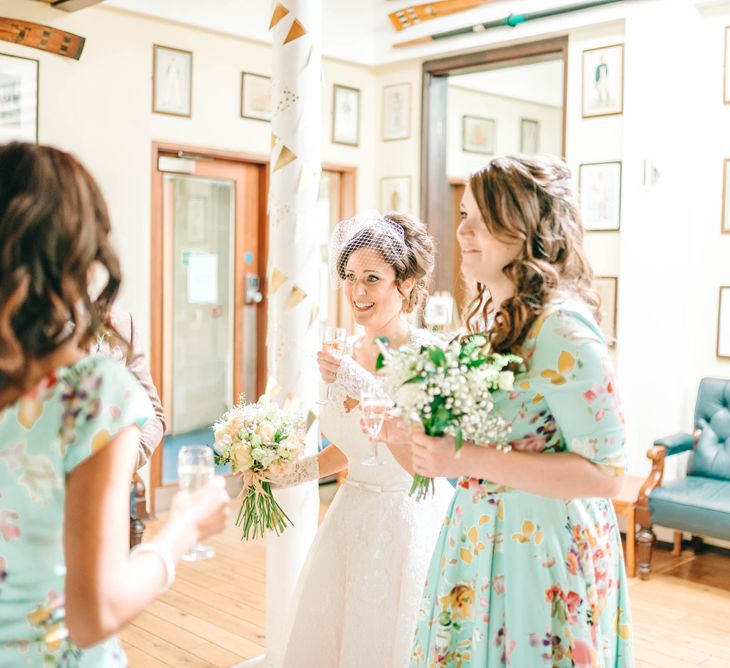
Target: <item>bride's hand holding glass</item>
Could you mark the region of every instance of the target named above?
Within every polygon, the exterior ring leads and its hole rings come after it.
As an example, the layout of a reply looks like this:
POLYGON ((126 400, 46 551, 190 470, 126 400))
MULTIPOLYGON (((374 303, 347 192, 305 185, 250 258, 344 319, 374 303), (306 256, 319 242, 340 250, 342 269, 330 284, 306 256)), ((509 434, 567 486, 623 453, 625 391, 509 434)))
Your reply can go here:
POLYGON ((346 351, 346 330, 342 328, 327 327, 323 330, 322 337, 322 349, 317 355, 317 360, 320 368, 320 372, 322 379, 327 386, 326 400, 316 402, 321 405, 326 404, 331 398, 331 387, 336 378, 337 373, 342 357, 346 351))

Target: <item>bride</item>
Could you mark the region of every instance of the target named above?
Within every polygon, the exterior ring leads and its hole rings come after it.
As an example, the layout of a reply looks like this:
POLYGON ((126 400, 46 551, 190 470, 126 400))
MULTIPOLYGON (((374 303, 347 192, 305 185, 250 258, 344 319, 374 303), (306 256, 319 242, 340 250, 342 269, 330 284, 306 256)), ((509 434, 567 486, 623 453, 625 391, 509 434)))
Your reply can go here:
POLYGON ((378 666, 396 668, 408 666, 418 607, 431 553, 453 491, 447 480, 437 479, 435 495, 418 503, 409 496, 412 469, 410 461, 398 448, 392 452, 381 445, 381 466, 367 466, 362 463, 371 453, 371 442, 361 433, 359 399, 362 391, 378 387, 373 375, 378 352, 375 339, 386 336, 391 346, 433 344, 436 338, 426 331, 409 327, 405 315, 422 305, 433 264, 433 243, 424 225, 403 214, 392 213, 355 218, 338 224, 330 244, 330 266, 342 286, 356 322, 364 328, 363 336, 350 341, 351 357, 338 358, 323 352, 317 355, 323 380, 331 384, 330 399, 321 410, 321 431, 333 443, 315 456, 304 458, 281 484, 290 485, 331 475, 348 468, 348 476, 336 495, 313 542, 297 586, 283 661, 284 668, 353 668, 378 666))

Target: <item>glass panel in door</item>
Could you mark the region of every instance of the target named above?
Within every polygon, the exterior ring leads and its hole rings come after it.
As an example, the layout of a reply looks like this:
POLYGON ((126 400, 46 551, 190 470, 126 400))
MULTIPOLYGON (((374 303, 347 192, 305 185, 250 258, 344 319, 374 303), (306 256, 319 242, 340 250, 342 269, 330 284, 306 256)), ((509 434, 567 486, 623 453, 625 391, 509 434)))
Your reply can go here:
POLYGON ((168 258, 170 284, 166 290, 166 359, 168 386, 167 402, 170 426, 163 445, 163 485, 177 481, 177 455, 182 446, 192 444, 213 444, 213 434, 210 427, 230 405, 234 383, 234 281, 235 191, 233 182, 227 180, 165 174, 164 179, 165 201, 171 217, 167 223, 172 242, 171 247, 172 256, 168 258))

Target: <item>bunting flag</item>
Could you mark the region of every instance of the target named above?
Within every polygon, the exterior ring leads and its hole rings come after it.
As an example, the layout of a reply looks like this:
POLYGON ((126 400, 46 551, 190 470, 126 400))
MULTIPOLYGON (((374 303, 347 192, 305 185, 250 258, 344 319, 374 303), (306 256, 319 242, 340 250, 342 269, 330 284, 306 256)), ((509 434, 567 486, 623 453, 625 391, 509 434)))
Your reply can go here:
POLYGON ((273 267, 271 275, 268 282, 268 297, 272 297, 279 289, 288 279, 288 278, 284 273, 277 269, 273 267))
POLYGON ((275 27, 283 18, 289 14, 289 10, 285 8, 281 2, 277 2, 274 8, 272 15, 271 21, 269 26, 269 30, 275 27))
POLYGON ((297 156, 285 145, 283 145, 275 166, 273 170, 275 172, 281 169, 296 160, 297 156))
POLYGON ((301 23, 296 19, 295 19, 284 41, 284 45, 292 42, 307 34, 307 31, 301 23))
POLYGON ((306 292, 296 285, 292 287, 290 295, 286 305, 286 310, 291 310, 307 298, 306 292))

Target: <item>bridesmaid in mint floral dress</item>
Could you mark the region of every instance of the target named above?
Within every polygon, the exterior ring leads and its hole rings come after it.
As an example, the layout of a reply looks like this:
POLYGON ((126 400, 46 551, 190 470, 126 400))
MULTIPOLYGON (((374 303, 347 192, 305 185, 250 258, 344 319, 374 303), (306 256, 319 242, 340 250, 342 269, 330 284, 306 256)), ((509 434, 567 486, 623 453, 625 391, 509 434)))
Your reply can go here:
POLYGON ((225 528, 229 499, 219 478, 191 495, 175 495, 169 521, 161 527, 153 540, 129 553, 129 489, 138 453, 139 427, 153 412, 145 390, 122 364, 108 357, 87 355, 120 285, 119 261, 109 243, 110 227, 106 206, 94 179, 72 156, 53 148, 13 142, 0 148, 0 507, 0 668, 122 668, 128 662, 114 635, 174 580, 176 561, 199 540, 225 528), (89 296, 89 283, 98 265, 106 269, 107 285, 95 299, 89 296))
POLYGON ((413 668, 441 666, 624 668, 632 666, 630 610, 620 537, 610 497, 619 492, 624 465, 624 426, 606 342, 593 314, 596 301, 590 289, 591 272, 582 250, 582 228, 574 202, 568 169, 555 157, 522 155, 495 159, 470 177, 462 203, 462 221, 457 234, 463 255, 462 273, 479 283, 480 293, 467 320, 471 330, 482 329, 487 321, 494 348, 520 353, 526 362, 512 392, 500 392, 494 397, 497 408, 512 424, 512 450, 505 453, 487 445, 465 444, 458 459, 453 456, 453 439, 439 439, 412 434, 413 466, 423 475, 461 477, 434 552, 424 591, 411 662, 413 668))

